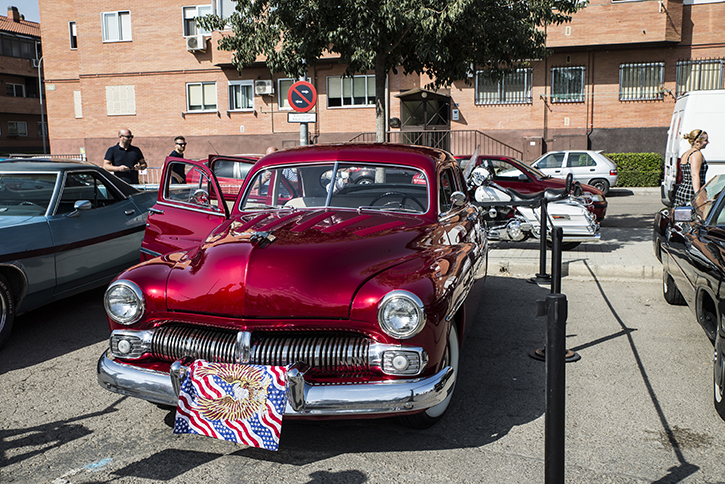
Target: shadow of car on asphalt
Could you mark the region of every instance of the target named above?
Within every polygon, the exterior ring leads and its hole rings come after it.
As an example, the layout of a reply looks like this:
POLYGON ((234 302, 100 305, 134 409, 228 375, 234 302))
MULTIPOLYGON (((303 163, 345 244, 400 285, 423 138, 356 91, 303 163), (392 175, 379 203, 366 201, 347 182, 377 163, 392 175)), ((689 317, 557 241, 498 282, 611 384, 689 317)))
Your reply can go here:
MULTIPOLYGON (((0 375, 13 370, 30 367, 107 339, 110 335, 103 303, 104 286, 41 307, 16 317, 9 339, 0 350, 0 375)), ((91 364, 96 365, 94 360, 91 364)))

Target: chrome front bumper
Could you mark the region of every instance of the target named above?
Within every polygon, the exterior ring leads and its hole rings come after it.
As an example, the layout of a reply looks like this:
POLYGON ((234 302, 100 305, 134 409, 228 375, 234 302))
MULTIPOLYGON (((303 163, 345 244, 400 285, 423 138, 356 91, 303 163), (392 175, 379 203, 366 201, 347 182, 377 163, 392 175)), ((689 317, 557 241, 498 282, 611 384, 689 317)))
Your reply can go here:
MULTIPOLYGON (((343 385, 311 385, 305 382, 303 368, 293 366, 287 373, 287 400, 285 415, 306 416, 354 416, 380 414, 397 414, 424 410, 442 402, 453 390, 455 379, 454 369, 446 367, 436 374, 427 378, 343 385)), ((109 391, 165 405, 176 406, 179 397, 169 373, 143 369, 115 360, 107 349, 99 359, 97 367, 98 383, 109 391)), ((175 362, 175 368, 183 373, 187 369, 179 362, 175 362)))

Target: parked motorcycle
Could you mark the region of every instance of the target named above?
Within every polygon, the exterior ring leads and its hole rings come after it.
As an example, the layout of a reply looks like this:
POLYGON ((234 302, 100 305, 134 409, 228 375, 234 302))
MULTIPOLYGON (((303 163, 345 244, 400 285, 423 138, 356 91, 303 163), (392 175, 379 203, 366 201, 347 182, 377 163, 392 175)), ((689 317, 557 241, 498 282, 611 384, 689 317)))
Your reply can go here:
POLYGON ((540 221, 542 201, 547 200, 547 238, 551 241, 551 230, 556 227, 561 227, 563 231, 562 250, 570 250, 576 247, 582 242, 599 240, 601 236, 596 218, 588 207, 591 203, 581 196, 581 186, 573 183, 568 177, 566 188, 561 190, 548 189, 535 194, 525 195, 508 188, 504 188, 492 181, 492 175, 487 168, 480 166, 472 170, 468 179, 470 191, 477 204, 483 211, 483 218, 486 223, 489 240, 518 241, 540 237, 541 225, 540 221))

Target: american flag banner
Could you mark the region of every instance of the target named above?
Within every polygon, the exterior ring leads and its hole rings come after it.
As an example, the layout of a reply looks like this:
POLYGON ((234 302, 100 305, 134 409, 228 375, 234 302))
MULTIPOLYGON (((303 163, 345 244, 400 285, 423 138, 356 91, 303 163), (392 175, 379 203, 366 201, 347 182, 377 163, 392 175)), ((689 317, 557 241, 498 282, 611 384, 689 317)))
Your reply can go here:
POLYGON ((202 360, 194 360, 181 384, 174 429, 175 434, 193 433, 275 451, 278 449, 282 420, 286 403, 285 378, 287 367, 217 363, 212 363, 202 360))

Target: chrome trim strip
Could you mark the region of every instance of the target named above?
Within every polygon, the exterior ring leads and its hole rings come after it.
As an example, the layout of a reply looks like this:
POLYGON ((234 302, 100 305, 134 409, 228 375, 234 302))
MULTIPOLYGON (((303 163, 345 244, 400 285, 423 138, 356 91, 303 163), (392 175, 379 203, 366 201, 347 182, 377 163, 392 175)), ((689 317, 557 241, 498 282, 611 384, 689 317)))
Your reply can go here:
POLYGON ((140 250, 140 252, 151 256, 154 257, 158 257, 162 255, 161 253, 155 251, 149 250, 151 249, 146 249, 142 247, 140 250))
MULTIPOLYGON (((285 414, 292 416, 329 416, 395 414, 424 410, 442 402, 452 392, 456 376, 452 367, 446 367, 431 377, 385 382, 375 382, 346 385, 310 385, 304 382, 304 374, 299 367, 294 367, 288 374, 288 399, 285 414)), ((100 385, 112 392, 143 399, 159 404, 176 406, 178 399, 169 373, 142 369, 113 360, 107 352, 103 352, 97 364, 97 377, 100 385)), ((184 365, 180 361, 176 372, 180 372, 184 365)))

